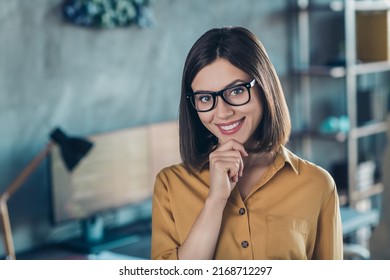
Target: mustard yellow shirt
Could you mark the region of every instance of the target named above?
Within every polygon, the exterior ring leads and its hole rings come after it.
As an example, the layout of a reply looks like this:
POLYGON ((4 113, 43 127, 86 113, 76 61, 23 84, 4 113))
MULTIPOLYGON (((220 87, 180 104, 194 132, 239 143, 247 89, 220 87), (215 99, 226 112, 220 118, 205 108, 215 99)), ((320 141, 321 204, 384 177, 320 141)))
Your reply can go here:
MULTIPOLYGON (((214 255, 214 259, 342 259, 342 231, 337 191, 334 181, 327 171, 307 161, 301 159, 287 149, 283 147, 257 184, 253 187, 249 195, 243 201, 237 189, 233 190, 224 211, 220 232, 214 255)), ((185 240, 192 226, 203 206, 208 195, 209 187, 209 170, 204 170, 194 176, 188 173, 181 163, 164 169, 156 177, 153 200, 152 229, 152 259, 178 259, 178 249, 185 240)))

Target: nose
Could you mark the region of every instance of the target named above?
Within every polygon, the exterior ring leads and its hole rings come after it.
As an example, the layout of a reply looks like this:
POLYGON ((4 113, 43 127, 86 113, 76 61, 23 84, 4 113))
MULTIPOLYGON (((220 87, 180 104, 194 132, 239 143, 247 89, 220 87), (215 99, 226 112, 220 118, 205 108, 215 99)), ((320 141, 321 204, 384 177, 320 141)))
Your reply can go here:
POLYGON ((225 102, 224 101, 220 96, 218 96, 216 101, 215 110, 217 117, 221 119, 226 119, 233 115, 234 113, 232 106, 231 106, 225 102))

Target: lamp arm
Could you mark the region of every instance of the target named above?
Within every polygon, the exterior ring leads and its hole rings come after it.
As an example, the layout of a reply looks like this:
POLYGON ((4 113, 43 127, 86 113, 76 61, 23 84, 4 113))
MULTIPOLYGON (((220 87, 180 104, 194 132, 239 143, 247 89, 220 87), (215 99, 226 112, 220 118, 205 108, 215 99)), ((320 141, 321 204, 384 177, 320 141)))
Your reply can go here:
POLYGON ((11 183, 6 189, 4 193, 0 197, 0 208, 1 224, 3 229, 4 235, 4 243, 8 259, 16 259, 11 227, 8 210, 7 203, 8 199, 12 196, 13 193, 17 191, 31 174, 39 165, 42 161, 47 156, 53 145, 53 142, 49 142, 30 162, 16 178, 11 183))
POLYGON ((6 258, 8 259, 15 260, 16 258, 12 233, 9 217, 7 203, 3 196, 1 197, 0 198, 0 207, 1 223, 3 228, 4 236, 4 242, 6 253, 6 258))
POLYGON ((9 197, 11 197, 13 193, 19 189, 25 181, 30 175, 39 165, 42 161, 48 154, 53 145, 53 142, 49 142, 30 162, 18 176, 11 183, 6 189, 2 196, 7 201, 9 197))

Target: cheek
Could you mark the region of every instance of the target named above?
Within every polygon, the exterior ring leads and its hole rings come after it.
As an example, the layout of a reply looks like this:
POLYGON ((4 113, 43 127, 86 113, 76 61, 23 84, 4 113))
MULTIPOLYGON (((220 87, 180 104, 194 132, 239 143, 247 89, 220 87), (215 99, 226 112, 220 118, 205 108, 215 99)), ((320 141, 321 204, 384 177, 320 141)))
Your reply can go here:
POLYGON ((207 113, 198 113, 199 118, 201 122, 202 122, 204 126, 208 127, 210 124, 212 120, 212 115, 213 114, 205 112, 207 113))

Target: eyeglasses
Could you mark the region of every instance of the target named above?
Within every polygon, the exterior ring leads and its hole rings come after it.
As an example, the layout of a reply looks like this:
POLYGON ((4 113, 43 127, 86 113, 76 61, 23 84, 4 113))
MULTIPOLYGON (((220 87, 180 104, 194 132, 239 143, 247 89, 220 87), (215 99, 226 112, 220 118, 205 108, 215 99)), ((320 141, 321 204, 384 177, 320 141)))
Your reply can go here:
POLYGON ((254 78, 252 81, 247 83, 235 85, 221 90, 216 92, 194 92, 186 95, 186 98, 190 100, 192 104, 196 111, 201 112, 207 112, 212 110, 215 108, 217 101, 217 97, 220 96, 224 102, 232 106, 241 106, 247 104, 250 100, 250 89, 255 85, 256 81, 254 78))

